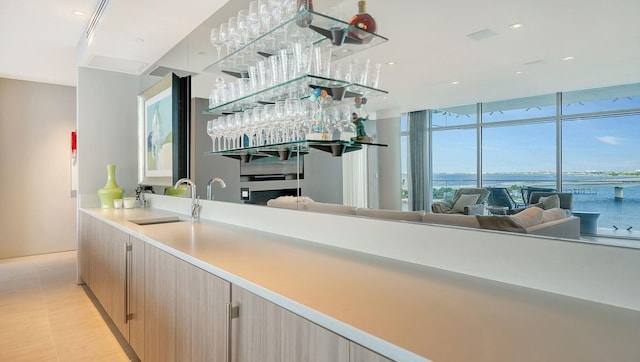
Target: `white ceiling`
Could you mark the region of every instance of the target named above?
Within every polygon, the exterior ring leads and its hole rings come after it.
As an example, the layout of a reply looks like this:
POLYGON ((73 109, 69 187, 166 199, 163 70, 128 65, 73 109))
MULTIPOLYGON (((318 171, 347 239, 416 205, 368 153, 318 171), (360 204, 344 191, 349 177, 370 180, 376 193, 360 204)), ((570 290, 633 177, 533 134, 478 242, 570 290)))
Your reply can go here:
MULTIPOLYGON (((396 62, 393 66, 383 65, 380 87, 390 92, 389 97, 370 99, 369 108, 378 111, 378 117, 388 113, 513 98, 594 87, 640 82, 640 26, 636 18, 640 11, 640 1, 634 0, 496 0, 406 1, 368 0, 368 10, 377 20, 379 33, 389 38, 389 42, 355 56, 368 57, 375 63, 396 62), (466 35, 485 29, 491 29, 497 35, 483 40, 473 40, 466 35), (519 22, 525 26, 512 30, 508 25, 519 22), (572 55, 573 60, 561 60, 572 55)), ((238 9, 247 7, 248 0, 233 0, 225 5, 225 0, 158 1, 154 0, 113 0, 97 29, 92 43, 84 50, 81 39, 97 0, 36 0, 14 1, 2 0, 0 7, 0 50, 0 76, 4 77, 70 85, 76 84, 76 65, 87 66, 101 60, 104 67, 126 66, 129 72, 147 71, 158 65, 201 73, 203 68, 215 59, 215 51, 208 42, 209 28, 218 25, 238 9), (88 15, 80 17, 71 14, 74 9, 84 10, 88 15)), ((314 2, 316 9, 346 19, 357 10, 356 0, 319 0, 314 2)), ((205 97, 209 94, 212 74, 194 76, 195 95, 205 97)))

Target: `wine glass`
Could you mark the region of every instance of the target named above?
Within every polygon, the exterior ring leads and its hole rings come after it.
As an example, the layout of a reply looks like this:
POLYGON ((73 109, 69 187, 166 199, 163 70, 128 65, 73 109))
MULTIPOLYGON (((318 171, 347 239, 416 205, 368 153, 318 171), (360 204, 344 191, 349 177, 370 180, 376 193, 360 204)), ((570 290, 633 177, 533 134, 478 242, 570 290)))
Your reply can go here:
POLYGON ((269 31, 271 27, 272 22, 271 21, 271 7, 268 0, 258 0, 258 13, 260 17, 260 22, 261 32, 265 33, 269 31))
POLYGON ((301 114, 299 120, 299 128, 301 131, 301 139, 306 139, 306 135, 311 132, 311 129, 315 121, 314 117, 317 109, 317 102, 306 99, 301 101, 301 114))
POLYGON ((238 39, 238 46, 241 47, 248 43, 249 35, 249 12, 247 9, 243 9, 238 12, 237 19, 238 39))
POLYGON ((346 132, 352 133, 355 137, 355 126, 353 123, 352 115, 353 111, 351 106, 347 104, 344 104, 339 106, 338 107, 339 128, 341 136, 341 139, 346 140, 350 140, 351 136, 350 134, 346 134, 346 132))
POLYGON ((289 133, 286 141, 297 141, 299 133, 299 128, 298 119, 302 112, 301 107, 301 103, 300 99, 296 98, 287 98, 284 103, 284 108, 286 123, 286 127, 291 130, 289 133))
POLYGON ((260 19, 259 2, 256 0, 250 2, 249 7, 248 13, 249 33, 249 39, 253 40, 259 37, 260 31, 261 21, 260 19))
POLYGON ((275 104, 268 104, 264 106, 262 118, 262 123, 265 130, 266 142, 268 144, 273 144, 274 142, 273 132, 274 124, 274 118, 275 104))
POLYGON ((269 4, 271 7, 271 16, 273 20, 273 22, 272 26, 275 26, 280 25, 283 20, 283 14, 284 10, 285 0, 269 0, 269 4))
POLYGON ((216 126, 218 137, 218 150, 226 150, 228 149, 227 144, 227 128, 226 117, 228 116, 221 116, 217 119, 216 126))
POLYGON ((228 21, 228 30, 229 38, 227 44, 228 49, 235 51, 238 47, 239 40, 238 27, 238 21, 237 17, 233 16, 235 17, 230 17, 228 21))
POLYGON ((329 140, 335 140, 334 135, 336 130, 338 130, 339 119, 339 115, 337 107, 331 107, 325 109, 324 118, 324 125, 327 132, 328 132, 329 140))
POLYGON ((212 141, 212 151, 216 151, 215 142, 215 141, 214 120, 209 120, 207 123, 207 127, 206 129, 207 133, 211 139, 212 141))
POLYGON ((221 36, 220 29, 218 28, 212 28, 211 31, 210 40, 212 45, 216 48, 218 57, 218 61, 221 57, 221 48, 225 43, 222 37, 221 36))
POLYGON ((252 109, 252 121, 251 119, 252 130, 255 135, 255 141, 254 146, 260 146, 264 144, 262 119, 264 110, 264 106, 257 106, 252 109))
POLYGON ((277 100, 274 105, 274 110, 273 121, 274 127, 273 129, 276 134, 276 142, 278 143, 285 142, 286 136, 287 135, 286 128, 285 109, 284 104, 285 106, 285 101, 281 100, 277 100))
POLYGON ((253 135, 251 127, 252 119, 252 109, 247 109, 242 112, 241 111, 242 143, 242 147, 245 148, 251 147, 253 142, 253 135))
POLYGON ((220 25, 219 34, 220 40, 222 43, 227 49, 227 54, 229 54, 229 38, 228 23, 223 23, 220 25))

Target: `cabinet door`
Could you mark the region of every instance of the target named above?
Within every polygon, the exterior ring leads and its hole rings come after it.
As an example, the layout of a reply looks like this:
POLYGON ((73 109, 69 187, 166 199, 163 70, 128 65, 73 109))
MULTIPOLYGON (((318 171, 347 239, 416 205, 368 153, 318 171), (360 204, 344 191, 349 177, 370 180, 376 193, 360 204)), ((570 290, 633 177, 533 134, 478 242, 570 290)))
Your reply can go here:
POLYGON ((110 252, 109 245, 107 241, 111 239, 112 228, 97 219, 92 222, 90 241, 91 262, 90 267, 90 287, 93 293, 96 297, 105 311, 109 312, 111 309, 111 302, 109 286, 109 264, 110 252))
POLYGON ((226 305, 230 300, 231 287, 230 283, 184 261, 178 260, 177 265, 177 292, 176 345, 177 361, 183 361, 222 362, 226 360, 226 351, 225 347, 227 330, 226 317, 226 305))
POLYGON ((387 358, 372 351, 360 345, 350 341, 350 357, 349 362, 392 362, 392 360, 387 358))
POLYGON ((232 285, 232 299, 235 305, 239 305, 239 318, 233 320, 233 328, 234 362, 247 362, 251 361, 262 362, 272 361, 277 362, 329 361, 344 362, 349 361, 349 341, 334 333, 280 307, 239 287, 232 285))
POLYGON ((81 211, 79 214, 79 231, 78 254, 78 270, 81 280, 90 287, 90 283, 91 243, 91 238, 93 231, 92 232, 94 218, 81 211))
POLYGON ((164 361, 174 361, 176 354, 175 344, 176 328, 176 271, 177 259, 169 254, 149 244, 145 244, 145 262, 144 283, 145 287, 144 302, 144 353, 145 361, 159 362, 164 361))
POLYGON ((107 311, 111 319, 125 339, 129 340, 129 327, 126 320, 127 300, 127 296, 125 292, 126 284, 126 268, 127 252, 126 247, 129 242, 129 234, 105 223, 106 228, 111 230, 108 231, 109 239, 105 240, 108 258, 106 264, 108 269, 107 278, 108 297, 111 301, 107 303, 108 307, 107 311))
POLYGON ((129 240, 131 247, 129 255, 129 264, 128 273, 129 287, 128 291, 129 305, 128 313, 132 316, 129 322, 129 343, 139 358, 144 361, 144 321, 145 317, 144 308, 144 290, 145 242, 130 235, 129 240))

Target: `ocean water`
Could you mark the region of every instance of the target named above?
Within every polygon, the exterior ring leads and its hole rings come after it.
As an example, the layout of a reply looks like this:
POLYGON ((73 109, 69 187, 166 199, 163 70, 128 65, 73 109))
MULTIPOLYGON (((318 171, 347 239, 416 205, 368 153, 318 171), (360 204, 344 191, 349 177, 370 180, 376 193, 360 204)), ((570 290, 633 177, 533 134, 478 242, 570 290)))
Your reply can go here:
MULTIPOLYGON (((585 174, 566 174, 563 179, 563 186, 564 192, 573 192, 573 210, 580 211, 599 212, 598 228, 614 230, 614 226, 622 230, 630 227, 635 231, 640 231, 640 177, 616 176, 585 174), (623 199, 616 199, 615 186, 623 188, 623 199)), ((483 176, 483 182, 485 186, 509 187, 515 185, 524 187, 528 186, 547 187, 555 188, 555 174, 533 173, 531 174, 487 174, 483 176)), ((457 188, 462 187, 476 187, 476 176, 472 174, 434 174, 434 189, 445 187, 457 188)), ((519 186, 517 191, 511 194, 517 202, 521 200, 519 186)))

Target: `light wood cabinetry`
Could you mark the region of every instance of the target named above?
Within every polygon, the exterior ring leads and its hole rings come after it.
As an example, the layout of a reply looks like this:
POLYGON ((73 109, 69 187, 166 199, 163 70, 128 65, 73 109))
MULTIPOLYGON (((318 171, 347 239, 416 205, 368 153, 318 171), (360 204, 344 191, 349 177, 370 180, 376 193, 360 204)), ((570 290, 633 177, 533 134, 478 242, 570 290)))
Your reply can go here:
POLYGON ((103 240, 106 254, 106 259, 104 264, 106 267, 106 279, 105 284, 108 291, 107 294, 110 299, 107 303, 105 309, 120 332, 128 341, 129 337, 129 328, 127 319, 127 293, 125 289, 127 288, 127 260, 128 256, 127 247, 129 243, 129 235, 124 232, 109 225, 104 225, 105 234, 110 238, 103 240))
POLYGON ((91 240, 93 233, 93 223, 98 221, 98 220, 86 214, 81 212, 79 216, 78 262, 78 271, 81 279, 86 285, 90 286, 90 270, 91 240))
POLYGON ((230 300, 231 287, 230 283, 214 275, 181 260, 178 260, 177 269, 177 292, 176 345, 176 360, 183 361, 221 362, 226 361, 225 344, 227 336, 226 323, 226 305, 230 300))
POLYGON ((240 317, 233 320, 233 340, 234 362, 272 362, 326 361, 345 362, 349 361, 349 341, 342 337, 248 291, 233 284, 232 289, 232 296, 233 304, 240 307, 240 317))
POLYGON ((144 241, 131 237, 127 233, 88 215, 81 213, 80 220, 80 246, 79 268, 81 277, 89 287, 122 335, 131 345, 139 356, 143 354, 144 318, 143 302, 144 298, 144 241))
POLYGON ((176 276, 177 258, 147 243, 145 249, 145 259, 144 326, 144 360, 157 362, 166 361, 174 361, 176 354, 176 276))
POLYGON ((251 292, 187 262, 90 215, 81 212, 79 236, 79 269, 81 278, 86 282, 121 333, 142 361, 192 361, 225 362, 230 347, 232 362, 366 362, 385 362, 390 360, 251 292), (235 317, 227 305, 237 307, 239 316, 235 317))
POLYGON ((145 242, 130 235, 129 242, 131 248, 129 255, 129 267, 127 268, 129 281, 128 287, 128 297, 129 303, 128 312, 130 316, 128 323, 129 325, 129 343, 140 359, 144 361, 145 315, 144 309, 145 293, 145 242))

